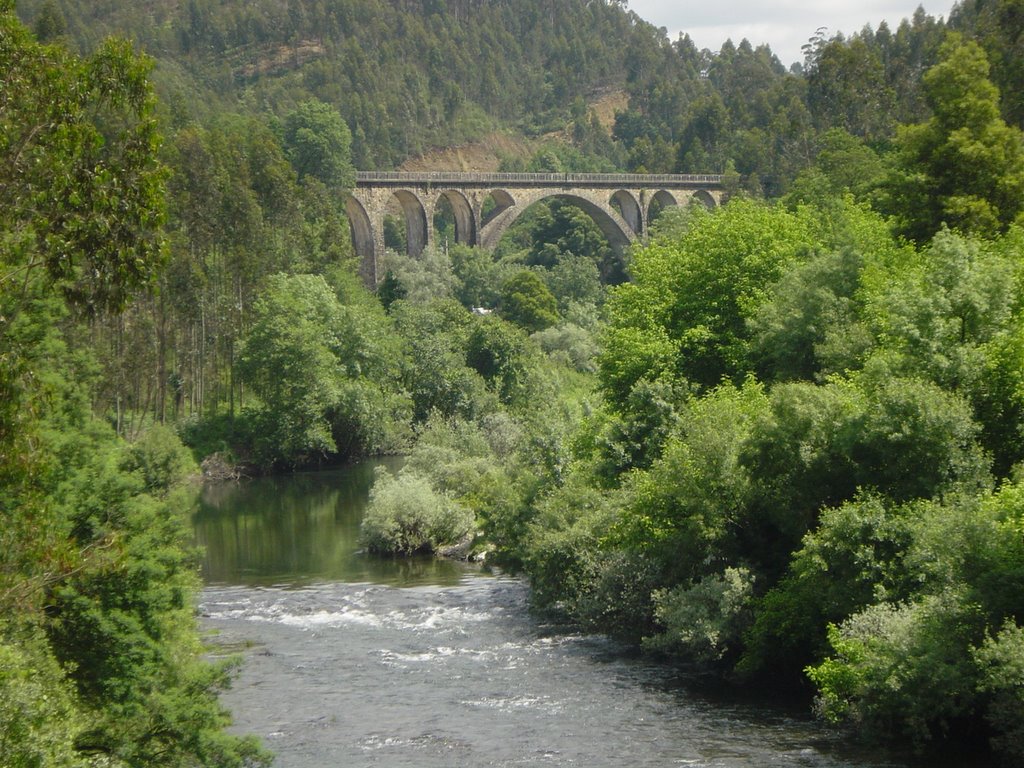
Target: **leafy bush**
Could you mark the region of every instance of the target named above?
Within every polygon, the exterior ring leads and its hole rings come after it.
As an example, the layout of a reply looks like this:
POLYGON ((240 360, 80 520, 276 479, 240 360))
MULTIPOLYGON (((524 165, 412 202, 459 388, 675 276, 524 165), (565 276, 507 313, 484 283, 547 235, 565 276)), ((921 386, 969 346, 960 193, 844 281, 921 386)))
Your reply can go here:
POLYGON ((195 459, 200 461, 213 454, 219 454, 229 463, 242 462, 248 453, 246 449, 256 444, 259 432, 257 421, 250 410, 232 417, 230 413, 220 413, 202 417, 191 417, 179 423, 178 429, 182 442, 190 448, 195 459))
POLYGON ((556 299, 541 279, 533 271, 523 270, 509 277, 502 289, 499 310, 502 317, 520 326, 530 332, 540 331, 557 323, 559 319, 556 299))
POLYGON ((599 556, 598 543, 615 517, 615 505, 609 494, 587 486, 583 478, 575 477, 536 504, 536 517, 527 527, 521 549, 525 568, 531 582, 531 598, 538 607, 545 609, 564 607, 571 616, 578 602, 594 581, 599 556))
POLYGON ((164 425, 154 424, 133 444, 128 448, 124 468, 129 471, 137 470, 141 473, 146 491, 155 494, 163 494, 197 472, 197 467, 189 452, 181 442, 173 429, 164 425))
POLYGON ((87 764, 75 749, 74 740, 84 726, 75 705, 72 690, 56 662, 43 648, 39 641, 25 643, 7 642, 0 633, 0 765, 15 767, 51 766, 55 768, 82 768, 87 764))
POLYGON ((656 590, 652 596, 655 608, 655 617, 665 628, 663 632, 645 639, 644 644, 648 649, 671 652, 680 651, 689 658, 716 663, 737 646, 743 629, 750 620, 754 578, 749 569, 728 567, 721 575, 709 575, 692 585, 680 585, 671 589, 656 590))
POLYGON ((808 216, 759 203, 737 200, 711 213, 697 209, 690 214, 687 227, 680 237, 658 236, 634 251, 630 269, 634 281, 614 289, 610 299, 610 333, 601 361, 604 388, 617 403, 639 378, 655 378, 666 363, 694 383, 714 387, 726 376, 741 377, 748 371, 749 331, 746 323, 770 297, 768 290, 815 242, 808 216))
POLYGON ((766 560, 778 568, 807 531, 813 527, 819 511, 853 498, 858 488, 872 488, 895 501, 930 498, 958 487, 981 489, 987 485, 986 459, 975 442, 977 428, 963 399, 925 380, 896 378, 876 365, 849 381, 834 380, 823 386, 792 382, 775 386, 771 394, 771 411, 760 418, 740 460, 753 478, 760 519, 770 525, 763 530, 787 537, 788 544, 779 546, 777 537, 766 560))
POLYGON ((489 543, 506 549, 512 546, 514 533, 524 503, 513 475, 516 458, 513 454, 522 437, 521 426, 505 412, 500 410, 482 417, 481 424, 460 419, 446 419, 435 411, 419 431, 418 440, 408 457, 403 471, 426 479, 434 490, 473 512, 489 543))
MULTIPOLYGON (((857 335, 855 292, 859 286, 859 277, 863 262, 859 253, 848 248, 838 252, 818 254, 807 261, 791 267, 773 287, 771 300, 759 306, 747 322, 752 335, 751 358, 759 372, 767 380, 813 380, 825 363, 822 358, 836 356, 837 348, 846 350, 853 346, 867 346, 857 335), (853 344, 850 337, 862 342, 853 344)), ((857 355, 848 355, 840 363, 856 362, 857 355)))
POLYGON ((379 306, 342 304, 323 276, 275 274, 268 279, 264 291, 254 306, 254 321, 239 355, 238 373, 261 402, 250 415, 257 428, 254 449, 258 461, 268 467, 276 464, 299 466, 335 456, 350 457, 388 448, 401 439, 401 422, 408 418, 409 403, 398 385, 399 352, 389 324, 379 306))
POLYGON ((994 748, 1015 764, 1024 763, 1024 630, 1009 618, 996 635, 987 637, 982 645, 973 651, 974 659, 979 666, 981 677, 979 686, 981 691, 992 696, 987 718, 995 734, 992 741, 994 748))
POLYGON ((848 720, 874 736, 907 738, 918 746, 947 730, 959 718, 969 714, 978 703, 977 676, 970 654, 965 652, 977 630, 978 618, 975 609, 958 594, 948 592, 907 603, 874 605, 828 630, 835 655, 806 671, 820 691, 817 707, 826 718, 835 721, 848 720))
POLYGON ((401 299, 394 303, 390 310, 398 336, 404 340, 408 351, 404 362, 403 381, 412 399, 414 421, 426 421, 436 411, 446 418, 457 417, 472 418, 499 408, 497 395, 489 390, 483 376, 467 365, 467 349, 474 318, 463 306, 452 300, 437 300, 424 305, 401 299))
POLYGON ((385 470, 380 470, 375 481, 361 529, 361 544, 374 553, 408 555, 421 552, 432 552, 444 545, 458 542, 473 530, 473 513, 444 495, 434 491, 428 480, 406 471, 394 477, 385 470))
POLYGON ((384 265, 387 272, 393 275, 405 292, 402 298, 414 304, 425 304, 437 299, 447 299, 453 296, 459 284, 457 276, 453 273, 451 260, 445 251, 435 247, 427 247, 419 257, 412 257, 389 250, 384 255, 384 265))
POLYGON ((572 323, 564 322, 536 333, 532 337, 550 358, 581 372, 592 373, 597 371, 596 358, 599 347, 593 335, 590 331, 572 323))
POLYGON ((905 596, 902 560, 910 540, 912 517, 921 514, 920 505, 889 505, 881 497, 862 494, 853 500, 823 512, 817 529, 805 535, 800 548, 793 554, 786 575, 757 602, 756 619, 745 635, 746 648, 738 669, 745 674, 773 674, 798 659, 802 666, 823 657, 827 650, 826 627, 868 606, 881 594, 897 599, 905 596))

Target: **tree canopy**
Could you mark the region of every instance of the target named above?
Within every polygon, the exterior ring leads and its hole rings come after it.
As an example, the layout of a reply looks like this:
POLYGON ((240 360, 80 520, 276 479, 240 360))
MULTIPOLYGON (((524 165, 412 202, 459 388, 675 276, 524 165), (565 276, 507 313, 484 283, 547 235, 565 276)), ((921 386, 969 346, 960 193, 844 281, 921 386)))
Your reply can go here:
POLYGON ((989 66, 985 53, 977 43, 952 36, 939 50, 939 62, 924 75, 923 88, 932 116, 927 122, 902 127, 896 136, 897 156, 896 167, 887 181, 884 207, 894 215, 899 233, 923 243, 944 225, 966 232, 989 236, 1005 231, 1024 207, 1024 135, 1019 129, 1006 124, 1000 115, 998 89, 989 79, 989 66))
POLYGON ((88 58, 74 56, 59 45, 37 43, 4 3, 0 5, 0 350, 0 654, 0 764, 88 766, 98 759, 115 764, 180 766, 184 764, 265 765, 268 757, 253 739, 225 734, 228 717, 215 698, 227 682, 228 669, 204 661, 190 601, 197 585, 187 525, 193 494, 186 481, 195 464, 172 430, 153 424, 129 446, 92 412, 97 364, 87 343, 83 317, 95 321, 125 307, 131 295, 152 284, 163 261, 163 169, 159 161, 148 63, 125 43, 107 42, 88 58))

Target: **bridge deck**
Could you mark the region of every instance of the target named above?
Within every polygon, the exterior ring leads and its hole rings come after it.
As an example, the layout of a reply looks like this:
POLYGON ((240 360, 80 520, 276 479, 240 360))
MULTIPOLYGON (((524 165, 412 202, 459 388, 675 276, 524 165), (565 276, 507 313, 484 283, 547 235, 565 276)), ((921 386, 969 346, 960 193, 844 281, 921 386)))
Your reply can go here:
POLYGON ((685 189, 716 188, 721 185, 722 176, 713 174, 637 174, 593 173, 488 173, 442 172, 377 172, 359 171, 356 175, 356 187, 417 186, 446 186, 466 188, 502 186, 613 188, 642 188, 685 189))

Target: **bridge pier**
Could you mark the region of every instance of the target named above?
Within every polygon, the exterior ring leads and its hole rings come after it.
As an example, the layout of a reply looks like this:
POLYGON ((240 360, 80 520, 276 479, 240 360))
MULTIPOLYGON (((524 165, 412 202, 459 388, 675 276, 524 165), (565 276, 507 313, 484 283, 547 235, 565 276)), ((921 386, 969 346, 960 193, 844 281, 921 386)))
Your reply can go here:
POLYGON ((384 277, 381 262, 384 252, 384 220, 396 200, 406 227, 407 255, 417 258, 434 243, 433 218, 440 200, 445 198, 454 218, 457 243, 493 249, 509 226, 532 204, 548 198, 558 198, 578 206, 591 216, 612 244, 622 246, 647 236, 652 206, 682 205, 696 200, 712 208, 722 202, 721 176, 699 175, 458 173, 384 173, 358 172, 355 189, 345 203, 355 249, 361 261, 361 273, 368 286, 374 287, 384 277), (496 205, 486 216, 483 209, 488 198, 496 205))

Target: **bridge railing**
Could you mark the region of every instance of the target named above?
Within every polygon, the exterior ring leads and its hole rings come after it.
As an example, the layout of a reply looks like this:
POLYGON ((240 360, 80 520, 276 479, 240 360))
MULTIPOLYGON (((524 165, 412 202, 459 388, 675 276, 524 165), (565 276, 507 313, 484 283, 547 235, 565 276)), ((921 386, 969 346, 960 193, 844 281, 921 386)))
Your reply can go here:
POLYGON ((582 186, 612 184, 627 187, 642 187, 684 185, 719 185, 723 177, 717 174, 629 174, 607 173, 488 173, 446 172, 385 172, 359 171, 355 175, 357 183, 371 184, 375 183, 440 184, 460 185, 471 184, 536 184, 540 185, 559 184, 570 186, 582 186))

